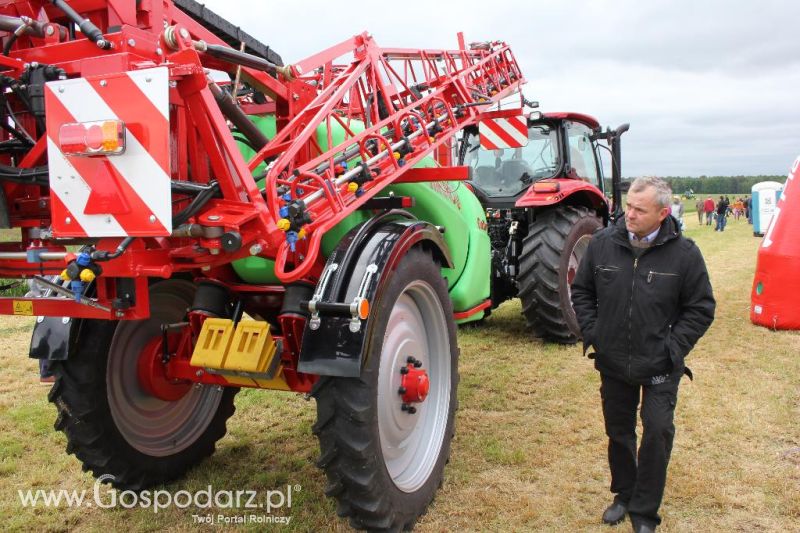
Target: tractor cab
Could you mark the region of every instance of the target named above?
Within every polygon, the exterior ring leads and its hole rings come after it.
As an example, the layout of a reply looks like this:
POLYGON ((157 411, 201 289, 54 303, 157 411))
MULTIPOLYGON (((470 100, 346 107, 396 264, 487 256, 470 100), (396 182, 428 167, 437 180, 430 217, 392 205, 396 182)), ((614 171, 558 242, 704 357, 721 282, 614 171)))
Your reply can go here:
POLYGON ((491 149, 491 142, 482 142, 477 127, 465 132, 461 151, 463 164, 470 168, 470 185, 486 207, 512 207, 535 182, 568 179, 581 180, 603 190, 602 166, 599 158, 596 134, 600 126, 594 118, 576 113, 544 113, 534 112, 527 118, 527 145, 511 148, 499 147, 491 149))

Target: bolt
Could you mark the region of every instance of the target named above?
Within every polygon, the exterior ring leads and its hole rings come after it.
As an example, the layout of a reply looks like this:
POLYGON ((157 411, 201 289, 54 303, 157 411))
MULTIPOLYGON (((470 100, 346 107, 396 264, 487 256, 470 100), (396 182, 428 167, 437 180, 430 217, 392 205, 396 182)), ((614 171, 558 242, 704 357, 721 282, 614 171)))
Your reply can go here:
POLYGON ((127 41, 128 46, 135 47, 136 43, 136 41, 132 38, 127 41))
POLYGON ((201 377, 203 374, 203 370, 197 370, 196 372, 196 376, 199 377, 201 377))
POLYGON ((262 246, 259 244, 254 244, 249 248, 250 255, 255 256, 260 254, 263 250, 262 246))
POLYGON ((156 219, 155 215, 150 215, 149 220, 149 221, 151 224, 156 222, 157 219, 156 219))
POLYGON ((181 28, 179 33, 181 34, 179 35, 185 39, 191 38, 190 37, 190 35, 187 29, 185 28, 181 28))
POLYGON ((208 265, 204 265, 206 266, 201 267, 201 271, 206 272, 210 270, 212 268, 208 265))
POLYGON ((398 390, 398 394, 400 395, 404 395, 407 391, 407 389, 406 388, 401 386, 398 390))
POLYGON ((51 36, 55 33, 55 30, 53 26, 49 25, 48 24, 45 31, 46 35, 51 36))
POLYGON ((216 221, 220 220, 220 216, 216 215, 211 215, 207 217, 209 221, 216 221))
POLYGON ((211 255, 219 255, 220 253, 220 249, 216 248, 211 248, 210 247, 209 252, 211 255))
POLYGON ((67 224, 71 224, 71 217, 66 217, 65 219, 65 223, 67 224))
POLYGON ((67 324, 69 323, 70 319, 69 317, 62 317, 62 324, 66 325, 67 324))
POLYGON ((105 221, 107 224, 111 224, 112 220, 110 216, 107 216, 105 220, 105 221))
POLYGON ((145 79, 146 83, 151 83, 152 79, 151 77, 146 77, 145 79))
POLYGON ((37 323, 42 323, 44 320, 44 316, 41 316, 37 317, 37 323))
POLYGON ((57 179, 60 180, 62 179, 62 176, 58 175, 60 176, 57 176, 57 179))
POLYGON ((417 409, 409 404, 403 403, 401 406, 401 410, 406 412, 409 414, 415 414, 417 411, 417 409))
POLYGON ((124 312, 122 311, 116 311, 115 316, 120 319, 124 317, 124 312))
POLYGON ((101 80, 100 82, 100 86, 104 87, 107 86, 107 80, 101 80))
POLYGON ((300 100, 298 99, 300 98, 298 94, 294 93, 293 93, 292 97, 294 101, 300 100))
POLYGON ((404 375, 408 374, 409 370, 407 367, 404 366, 400 368, 400 372, 403 376, 404 375))
POLYGON ((58 88, 59 93, 64 93, 65 89, 66 88, 62 85, 61 84, 58 88))
POLYGON ((177 87, 177 82, 175 80, 171 80, 169 81, 169 85, 172 89, 173 88, 177 87))
POLYGON ((163 55, 163 50, 159 47, 157 47, 155 53, 156 51, 156 55, 160 56, 163 55))

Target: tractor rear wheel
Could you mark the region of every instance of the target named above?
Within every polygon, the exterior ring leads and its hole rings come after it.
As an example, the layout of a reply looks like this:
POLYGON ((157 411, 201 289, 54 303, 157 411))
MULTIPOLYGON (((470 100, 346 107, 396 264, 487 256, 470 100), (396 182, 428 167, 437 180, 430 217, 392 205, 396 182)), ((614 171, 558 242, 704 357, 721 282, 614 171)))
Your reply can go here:
POLYGON ((535 335, 549 341, 565 344, 576 343, 581 336, 571 301, 570 286, 593 233, 602 226, 601 220, 585 207, 560 206, 538 214, 523 242, 518 283, 523 313, 531 329, 535 335))
POLYGON ((359 378, 322 377, 313 388, 318 417, 313 431, 319 438, 321 455, 317 465, 325 470, 328 480, 326 494, 338 500, 338 515, 349 518, 354 528, 383 531, 409 529, 426 510, 443 480, 443 471, 448 460, 457 404, 456 390, 458 381, 456 332, 449 295, 439 267, 429 254, 413 248, 403 259, 374 304, 364 365, 359 378))
POLYGON ((187 384, 175 385, 173 402, 153 397, 140 386, 137 368, 139 358, 151 356, 160 349, 161 324, 181 322, 193 300, 194 284, 181 280, 165 280, 150 286, 150 318, 137 321, 84 320, 68 359, 52 364, 56 381, 48 397, 59 413, 54 427, 66 434, 68 453, 74 454, 95 477, 106 476, 114 487, 129 490, 139 490, 180 477, 187 470, 214 452, 216 442, 226 434, 226 421, 234 412, 234 397, 239 389, 187 384))

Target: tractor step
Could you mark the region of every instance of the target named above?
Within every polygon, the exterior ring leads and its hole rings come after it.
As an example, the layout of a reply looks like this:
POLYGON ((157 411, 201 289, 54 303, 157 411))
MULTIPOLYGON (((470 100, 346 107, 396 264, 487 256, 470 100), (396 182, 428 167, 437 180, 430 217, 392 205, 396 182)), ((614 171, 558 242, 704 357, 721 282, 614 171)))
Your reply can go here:
POLYGON ((191 358, 191 365, 203 368, 206 372, 222 376, 231 384, 271 389, 290 390, 284 377, 277 344, 270 332, 268 322, 248 320, 235 324, 231 319, 207 318, 203 324, 198 340, 191 358))

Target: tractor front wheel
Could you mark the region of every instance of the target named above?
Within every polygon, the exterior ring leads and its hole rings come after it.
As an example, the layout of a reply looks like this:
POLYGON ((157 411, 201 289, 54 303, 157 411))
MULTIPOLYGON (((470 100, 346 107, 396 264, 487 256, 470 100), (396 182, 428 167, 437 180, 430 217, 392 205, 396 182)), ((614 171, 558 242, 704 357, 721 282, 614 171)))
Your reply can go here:
POLYGON ((391 531, 410 528, 426 510, 442 482, 445 465, 448 460, 457 404, 456 392, 458 380, 456 332, 449 295, 439 267, 429 254, 419 249, 412 249, 403 259, 373 306, 365 361, 360 378, 323 377, 315 385, 312 395, 316 398, 318 418, 313 431, 319 438, 321 454, 318 464, 326 473, 328 480, 326 494, 338 500, 338 515, 349 517, 352 526, 361 529, 391 531))

